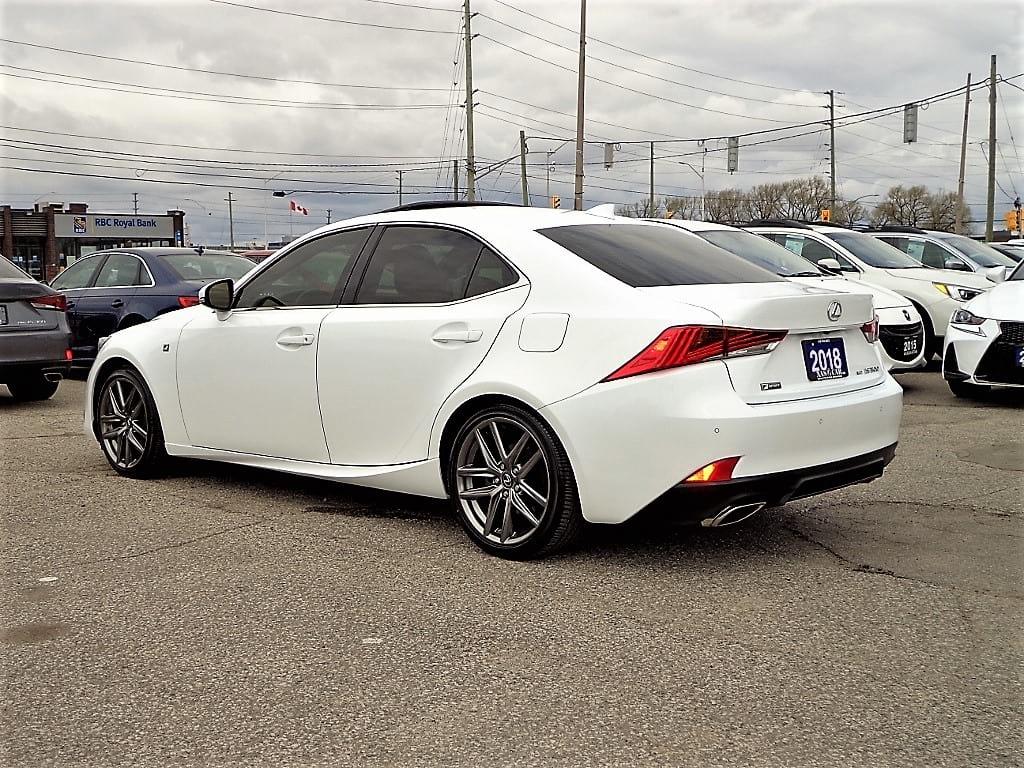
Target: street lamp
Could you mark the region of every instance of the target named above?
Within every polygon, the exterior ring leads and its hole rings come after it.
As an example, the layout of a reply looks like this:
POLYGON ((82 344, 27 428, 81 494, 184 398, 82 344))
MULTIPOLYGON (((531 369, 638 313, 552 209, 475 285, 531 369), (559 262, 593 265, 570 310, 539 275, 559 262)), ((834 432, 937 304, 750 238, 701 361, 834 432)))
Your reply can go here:
POLYGON ((705 220, 705 163, 708 150, 705 147, 701 156, 701 167, 699 172, 691 163, 683 161, 677 161, 677 164, 683 165, 691 169, 701 179, 701 220, 705 220))

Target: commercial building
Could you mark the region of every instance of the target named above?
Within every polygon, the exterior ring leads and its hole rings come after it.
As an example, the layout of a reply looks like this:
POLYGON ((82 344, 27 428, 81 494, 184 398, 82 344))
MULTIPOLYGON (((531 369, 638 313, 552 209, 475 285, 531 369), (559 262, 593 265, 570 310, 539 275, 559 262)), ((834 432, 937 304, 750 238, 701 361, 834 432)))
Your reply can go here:
POLYGON ((7 205, 0 206, 0 231, 2 254, 37 279, 48 281, 78 259, 94 251, 111 248, 138 246, 181 246, 184 242, 184 212, 174 209, 158 215, 130 213, 90 213, 86 203, 72 203, 65 208, 64 203, 40 203, 29 209, 17 209, 7 205))

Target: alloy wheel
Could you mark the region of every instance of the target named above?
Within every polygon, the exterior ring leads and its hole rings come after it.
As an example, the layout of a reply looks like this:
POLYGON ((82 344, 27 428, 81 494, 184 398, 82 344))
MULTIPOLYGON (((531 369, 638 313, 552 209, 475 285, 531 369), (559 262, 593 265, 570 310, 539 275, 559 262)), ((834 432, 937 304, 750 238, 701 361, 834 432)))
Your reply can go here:
POLYGON ((106 383, 102 391, 99 415, 100 437, 104 450, 113 465, 124 470, 132 469, 143 460, 148 442, 151 427, 145 396, 136 384, 126 377, 115 374, 106 383))
POLYGON ((478 423, 465 435, 459 448, 455 476, 456 492, 465 518, 479 534, 492 543, 509 546, 523 543, 540 528, 551 506, 553 491, 549 460, 541 441, 530 427, 508 416, 493 416, 478 423))

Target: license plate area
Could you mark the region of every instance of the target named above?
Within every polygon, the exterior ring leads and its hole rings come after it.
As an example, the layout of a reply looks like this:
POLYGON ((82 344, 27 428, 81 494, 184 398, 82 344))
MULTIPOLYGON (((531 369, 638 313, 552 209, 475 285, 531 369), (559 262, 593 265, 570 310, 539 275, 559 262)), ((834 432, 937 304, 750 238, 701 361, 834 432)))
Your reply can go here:
POLYGON ((1015 354, 1014 356, 1016 367, 1020 368, 1024 368, 1024 346, 1017 346, 1015 349, 1015 354))
POLYGON ((7 309, 5 305, 0 305, 0 326, 7 325, 8 321, 7 309))
POLYGON ((918 351, 918 337, 914 336, 914 337, 903 339, 903 353, 905 357, 915 357, 918 351))
POLYGON ((809 381, 821 381, 841 379, 849 376, 844 342, 842 338, 824 338, 811 340, 802 340, 802 347, 806 373, 809 381))

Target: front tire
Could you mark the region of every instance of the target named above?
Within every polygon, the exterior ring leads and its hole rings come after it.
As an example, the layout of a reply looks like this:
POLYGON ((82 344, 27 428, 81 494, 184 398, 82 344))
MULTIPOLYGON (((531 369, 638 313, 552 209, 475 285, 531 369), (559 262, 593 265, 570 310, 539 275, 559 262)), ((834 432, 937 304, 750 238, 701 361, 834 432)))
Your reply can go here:
POLYGON ((982 398, 990 392, 991 388, 987 386, 968 383, 962 381, 946 380, 949 388, 953 395, 959 398, 968 399, 977 399, 982 398))
POLYGON ((97 398, 97 435, 105 457, 114 470, 125 477, 144 478, 160 474, 166 467, 168 459, 164 445, 164 439, 155 402, 146 384, 134 370, 119 369, 112 372, 101 384, 97 398))
POLYGON ((456 515, 471 539, 487 553, 510 559, 527 559, 545 556, 567 547, 578 534, 583 524, 575 478, 566 452, 550 427, 528 411, 508 405, 499 405, 479 411, 466 421, 456 436, 447 467, 448 485, 456 515))
POLYGON ((47 400, 55 394, 59 386, 59 379, 49 380, 41 373, 36 373, 10 382, 6 384, 13 398, 18 401, 36 401, 47 400))

